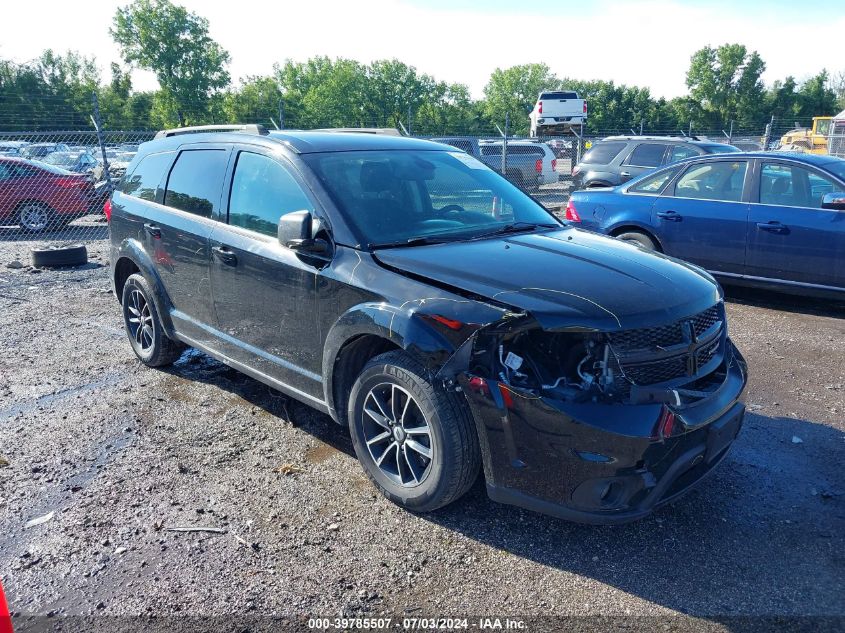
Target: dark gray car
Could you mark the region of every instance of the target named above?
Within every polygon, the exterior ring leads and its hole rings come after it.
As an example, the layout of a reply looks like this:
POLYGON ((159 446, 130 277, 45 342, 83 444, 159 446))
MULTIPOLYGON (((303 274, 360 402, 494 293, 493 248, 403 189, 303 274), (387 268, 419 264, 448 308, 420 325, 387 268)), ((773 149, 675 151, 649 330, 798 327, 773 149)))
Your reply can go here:
POLYGON ((597 187, 616 186, 660 166, 700 155, 720 153, 739 152, 738 148, 728 144, 681 137, 618 136, 606 138, 593 144, 572 172, 574 189, 597 187))

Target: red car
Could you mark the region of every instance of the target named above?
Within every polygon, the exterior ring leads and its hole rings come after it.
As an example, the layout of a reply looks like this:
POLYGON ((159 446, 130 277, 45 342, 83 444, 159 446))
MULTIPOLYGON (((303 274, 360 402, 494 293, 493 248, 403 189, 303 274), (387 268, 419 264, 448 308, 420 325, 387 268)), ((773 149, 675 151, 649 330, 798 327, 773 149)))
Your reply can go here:
POLYGON ((0 157, 0 224, 16 223, 26 230, 36 232, 58 228, 77 218, 89 213, 94 195, 94 186, 89 176, 74 173, 53 165, 14 157, 0 157))

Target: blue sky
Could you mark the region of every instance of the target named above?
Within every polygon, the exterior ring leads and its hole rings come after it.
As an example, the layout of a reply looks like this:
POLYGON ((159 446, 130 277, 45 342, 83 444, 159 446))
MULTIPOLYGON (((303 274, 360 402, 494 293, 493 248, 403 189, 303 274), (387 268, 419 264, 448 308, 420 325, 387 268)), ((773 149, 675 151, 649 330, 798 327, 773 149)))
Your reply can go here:
MULTIPOLYGON (((439 79, 467 84, 477 98, 494 68, 543 61, 559 76, 583 79, 603 79, 651 88, 652 94, 669 98, 685 93, 685 74, 691 54, 701 46, 737 42, 759 51, 769 68, 763 78, 768 82, 791 75, 803 80, 823 69, 845 72, 845 15, 841 1, 815 0, 808 4, 785 0, 601 0, 597 2, 474 0, 284 0, 238 0, 234 10, 232 0, 176 0, 209 19, 211 34, 231 53, 233 78, 272 72, 273 63, 319 55, 351 57, 365 63, 380 58, 398 58, 439 79)), ((70 48, 95 57, 104 69, 120 57, 107 32, 116 8, 129 0, 42 1, 38 2, 5 2, 0 56, 22 61, 34 58, 47 46, 62 52, 70 48), (16 23, 37 28, 9 28, 16 23)), ((155 79, 147 72, 135 71, 132 78, 139 89, 155 88, 155 79)))

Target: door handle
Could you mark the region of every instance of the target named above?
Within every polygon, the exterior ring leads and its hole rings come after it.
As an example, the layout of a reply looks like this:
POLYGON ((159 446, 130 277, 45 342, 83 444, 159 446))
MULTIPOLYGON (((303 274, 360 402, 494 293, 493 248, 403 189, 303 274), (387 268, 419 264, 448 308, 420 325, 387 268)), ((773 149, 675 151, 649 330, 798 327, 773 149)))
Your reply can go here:
POLYGON ((631 173, 624 171, 622 172, 620 172, 620 176, 624 178, 627 178, 631 177, 631 173))
POLYGON ((214 256, 224 264, 231 266, 237 266, 237 256, 232 251, 225 247, 215 246, 211 248, 214 256))
POLYGON ((788 227, 782 223, 774 221, 769 221, 771 222, 759 223, 756 224, 758 229, 774 233, 783 234, 788 233, 788 227))
POLYGON ((159 239, 161 238, 161 231, 160 227, 149 223, 144 223, 144 228, 147 233, 154 238, 159 239))
POLYGON ((657 217, 668 221, 673 221, 677 222, 682 220, 682 216, 674 211, 670 210, 663 212, 657 212, 657 217))

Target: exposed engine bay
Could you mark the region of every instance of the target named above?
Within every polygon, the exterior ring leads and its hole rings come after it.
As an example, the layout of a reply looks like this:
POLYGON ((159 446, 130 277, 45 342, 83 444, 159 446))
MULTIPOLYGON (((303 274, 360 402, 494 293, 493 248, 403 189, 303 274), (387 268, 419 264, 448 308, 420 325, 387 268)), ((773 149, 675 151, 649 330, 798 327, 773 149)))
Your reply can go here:
POLYGON ((597 332, 548 332, 526 321, 507 329, 495 329, 479 334, 474 346, 470 364, 470 373, 495 380, 510 387, 537 395, 572 402, 622 402, 634 404, 660 402, 677 405, 707 397, 726 377, 722 365, 724 333, 720 305, 687 320, 656 328, 609 333, 597 332))

